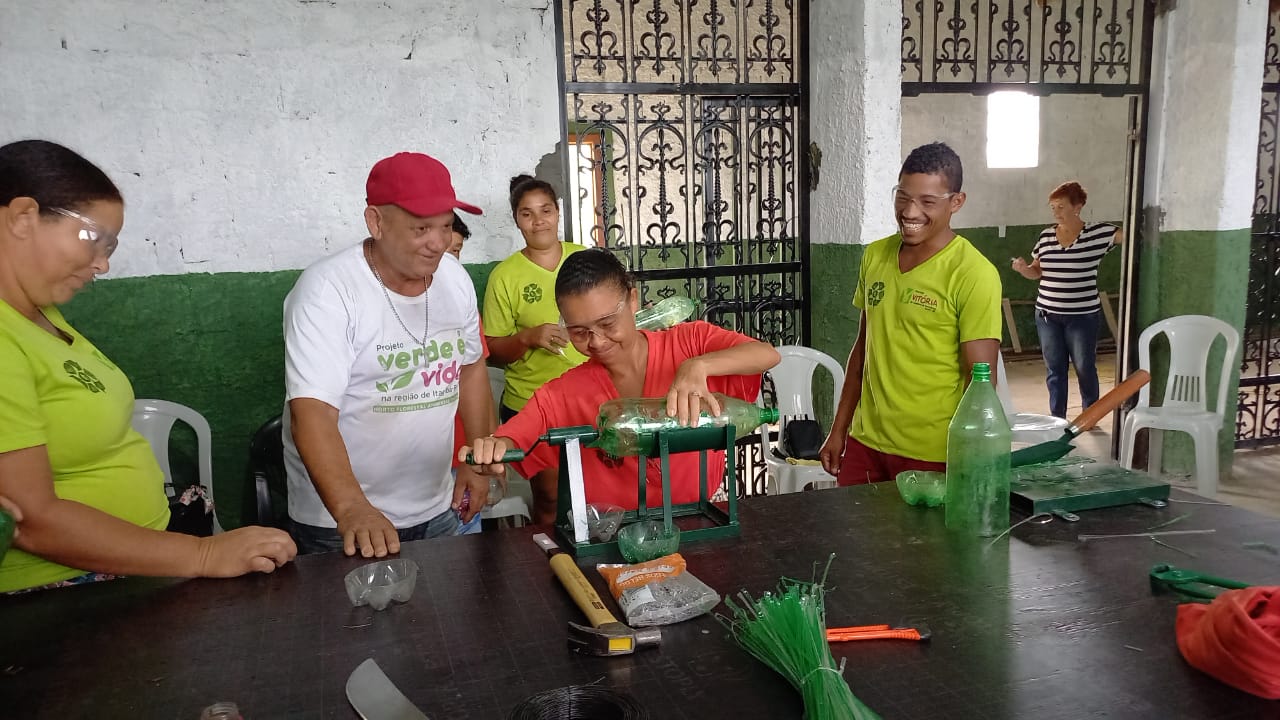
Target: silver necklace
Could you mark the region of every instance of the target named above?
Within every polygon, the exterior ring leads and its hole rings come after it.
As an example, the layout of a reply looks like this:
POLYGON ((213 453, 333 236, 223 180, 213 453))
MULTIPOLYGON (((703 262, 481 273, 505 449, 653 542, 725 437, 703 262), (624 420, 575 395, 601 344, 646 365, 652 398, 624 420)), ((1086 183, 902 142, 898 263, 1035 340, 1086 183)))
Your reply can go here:
POLYGON ((428 330, 429 324, 429 295, 426 277, 424 281, 424 328, 421 342, 409 331, 390 297, 388 289, 380 275, 372 255, 372 239, 367 239, 364 244, 366 258, 370 268, 381 288, 385 298, 394 316, 405 333, 416 343, 425 349, 426 342, 429 334, 428 330))

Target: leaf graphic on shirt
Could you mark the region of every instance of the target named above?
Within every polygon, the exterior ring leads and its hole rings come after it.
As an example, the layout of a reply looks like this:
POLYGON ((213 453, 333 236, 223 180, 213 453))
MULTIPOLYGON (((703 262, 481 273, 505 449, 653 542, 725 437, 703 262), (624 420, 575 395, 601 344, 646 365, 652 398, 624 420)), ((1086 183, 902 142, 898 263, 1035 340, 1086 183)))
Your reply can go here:
POLYGON ((411 381, 413 377, 417 372, 417 369, 412 369, 402 374, 397 376, 386 382, 375 382, 375 386, 379 392, 386 393, 405 388, 411 381))
POLYGON ((390 390, 397 390, 402 389, 408 385, 413 377, 417 373, 417 369, 412 369, 393 379, 390 383, 390 390))

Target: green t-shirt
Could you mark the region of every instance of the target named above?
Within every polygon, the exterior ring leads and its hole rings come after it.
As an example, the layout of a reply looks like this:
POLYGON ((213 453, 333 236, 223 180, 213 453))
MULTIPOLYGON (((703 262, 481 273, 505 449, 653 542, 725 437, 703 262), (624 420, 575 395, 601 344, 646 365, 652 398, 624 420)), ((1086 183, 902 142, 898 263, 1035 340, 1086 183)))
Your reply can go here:
POLYGON ((958 235, 931 259, 903 274, 897 262, 902 237, 895 235, 870 244, 864 253, 853 303, 867 314, 866 347, 861 396, 849 434, 873 450, 929 462, 946 462, 947 428, 965 388, 959 344, 976 340, 1001 338, 1001 283, 996 269, 969 241, 958 235))
MULTIPOLYGON (((490 337, 504 337, 513 335, 518 331, 548 323, 555 324, 561 319, 554 297, 556 275, 568 256, 584 249, 581 245, 562 242, 562 255, 555 271, 549 271, 530 260, 521 252, 515 253, 497 265, 490 275, 485 294, 482 315, 485 334, 490 337)), ((544 384, 585 361, 586 357, 569 344, 563 350, 564 354, 552 353, 540 348, 533 348, 506 366, 506 385, 502 400, 503 404, 515 411, 522 409, 534 392, 544 384)))
MULTIPOLYGON (((147 441, 130 426, 135 394, 126 376, 83 336, 71 327, 55 307, 44 310, 49 320, 74 340, 68 346, 0 300, 0 429, 0 453, 40 446, 46 447, 53 475, 55 493, 60 499, 79 502, 140 526, 162 530, 168 525, 169 513, 162 472, 147 441)), ((42 585, 84 574, 85 570, 61 566, 11 547, 0 565, 0 593, 42 585)))

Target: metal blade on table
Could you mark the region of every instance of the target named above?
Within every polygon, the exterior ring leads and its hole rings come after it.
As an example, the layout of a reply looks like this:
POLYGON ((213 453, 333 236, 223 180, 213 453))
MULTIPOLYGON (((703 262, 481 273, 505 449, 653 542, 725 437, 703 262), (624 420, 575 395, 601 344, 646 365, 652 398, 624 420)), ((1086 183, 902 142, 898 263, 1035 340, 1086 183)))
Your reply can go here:
POLYGON ((409 701, 390 680, 373 659, 367 659, 356 668, 349 677, 346 684, 346 693, 348 700, 362 720, 429 720, 427 716, 409 701))

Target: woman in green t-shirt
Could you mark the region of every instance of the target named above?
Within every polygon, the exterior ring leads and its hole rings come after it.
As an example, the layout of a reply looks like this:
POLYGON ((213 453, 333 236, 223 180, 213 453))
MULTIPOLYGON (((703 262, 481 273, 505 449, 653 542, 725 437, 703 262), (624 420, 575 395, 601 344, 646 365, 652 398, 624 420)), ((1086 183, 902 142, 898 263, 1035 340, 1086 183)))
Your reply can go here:
MULTIPOLYGON (((518 175, 510 181, 510 201, 513 217, 525 241, 524 247, 497 265, 489 277, 485 293, 482 315, 491 362, 505 366, 505 386, 499 410, 501 420, 505 422, 521 410, 536 390, 587 359, 569 341, 568 335, 562 326, 554 295, 556 276, 566 257, 584 248, 559 240, 560 217, 557 194, 550 184, 527 175, 518 175)), ((532 522, 542 524, 554 521, 557 476, 550 470, 529 479, 533 490, 532 522)))
POLYGON ((69 584, 116 575, 231 577, 254 571, 269 572, 291 560, 297 551, 288 534, 276 529, 247 527, 204 538, 164 532, 170 515, 161 471, 147 441, 129 426, 135 397, 124 373, 62 317, 57 306, 67 302, 85 285, 107 270, 125 217, 121 192, 101 170, 65 146, 29 139, 0 147, 0 388, 0 493, 22 508, 22 531, 0 563, 0 593, 69 584))

